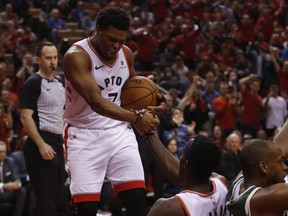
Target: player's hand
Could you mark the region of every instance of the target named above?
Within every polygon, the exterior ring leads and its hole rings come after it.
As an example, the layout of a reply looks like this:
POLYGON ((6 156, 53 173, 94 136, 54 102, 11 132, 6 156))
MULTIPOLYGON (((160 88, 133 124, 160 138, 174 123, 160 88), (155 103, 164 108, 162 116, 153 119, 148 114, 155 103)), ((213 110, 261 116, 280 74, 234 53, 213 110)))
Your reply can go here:
POLYGON ((51 146, 46 143, 44 143, 38 147, 39 151, 41 155, 44 160, 52 160, 54 157, 56 153, 51 146))
POLYGON ((154 112, 153 110, 148 110, 142 114, 142 117, 139 117, 135 124, 134 123, 135 128, 137 131, 141 136, 145 136, 154 134, 157 130, 157 128, 160 123, 160 122, 157 116, 154 112))
POLYGON ((158 92, 157 93, 157 97, 159 102, 160 102, 158 106, 149 106, 147 109, 150 111, 154 110, 153 111, 157 116, 161 115, 163 113, 167 106, 166 100, 164 96, 158 92))

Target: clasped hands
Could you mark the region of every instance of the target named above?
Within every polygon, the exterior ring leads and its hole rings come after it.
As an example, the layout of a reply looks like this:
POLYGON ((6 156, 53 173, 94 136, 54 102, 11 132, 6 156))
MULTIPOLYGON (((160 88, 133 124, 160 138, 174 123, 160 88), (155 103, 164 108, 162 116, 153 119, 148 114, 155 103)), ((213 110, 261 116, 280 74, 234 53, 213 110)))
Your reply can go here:
POLYGON ((134 110, 135 115, 136 113, 137 119, 134 124, 134 127, 139 134, 144 137, 154 134, 157 130, 158 124, 159 126, 160 122, 154 110, 152 109, 144 109, 140 110, 134 110))
POLYGON ((157 130, 157 128, 160 123, 158 116, 162 114, 166 107, 167 106, 165 97, 159 93, 157 94, 158 98, 159 104, 158 106, 150 106, 146 109, 138 110, 133 110, 135 114, 137 117, 137 119, 134 124, 134 127, 139 134, 143 137, 148 137, 146 136, 153 135, 157 130))

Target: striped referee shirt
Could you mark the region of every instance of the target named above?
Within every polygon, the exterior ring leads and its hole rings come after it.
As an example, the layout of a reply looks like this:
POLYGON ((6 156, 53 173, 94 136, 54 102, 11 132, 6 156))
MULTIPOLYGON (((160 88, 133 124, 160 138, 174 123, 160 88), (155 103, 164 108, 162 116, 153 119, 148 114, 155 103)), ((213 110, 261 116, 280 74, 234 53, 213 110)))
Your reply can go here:
POLYGON ((63 84, 55 78, 53 80, 49 80, 43 77, 39 73, 35 73, 26 80, 20 94, 20 108, 29 109, 34 110, 33 117, 35 122, 38 129, 44 131, 57 134, 62 134, 63 130, 63 121, 62 119, 64 110, 65 100, 65 90, 63 84))

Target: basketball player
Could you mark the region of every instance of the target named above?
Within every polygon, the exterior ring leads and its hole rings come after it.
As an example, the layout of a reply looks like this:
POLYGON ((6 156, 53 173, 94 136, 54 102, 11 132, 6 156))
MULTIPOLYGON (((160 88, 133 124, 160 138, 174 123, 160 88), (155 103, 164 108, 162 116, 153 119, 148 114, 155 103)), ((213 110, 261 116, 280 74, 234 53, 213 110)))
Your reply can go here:
MULTIPOLYGON (((142 133, 155 133, 159 122, 150 112, 143 112, 140 117, 139 112, 131 112, 120 107, 120 100, 121 88, 127 79, 136 75, 134 68, 134 61, 132 52, 124 44, 130 25, 130 17, 123 8, 108 7, 99 12, 97 19, 96 33, 90 37, 75 43, 66 53, 64 57, 64 65, 66 92, 66 101, 64 119, 66 123, 65 132, 65 138, 67 146, 68 165, 71 176, 71 190, 73 202, 77 204, 78 215, 85 216, 95 216, 98 208, 101 188, 105 177, 109 179, 113 185, 115 194, 122 200, 129 216, 146 216, 146 197, 144 175, 136 139, 130 124, 134 123, 142 133)), ((165 106, 162 102, 159 107, 152 107, 159 111, 164 110, 165 106)))
POLYGON ((287 198, 288 200, 288 184, 284 182, 284 178, 287 174, 287 167, 284 162, 288 155, 288 146, 287 142, 288 136, 288 119, 274 138, 274 142, 258 139, 254 139, 245 144, 241 152, 241 162, 243 174, 239 175, 233 183, 227 196, 227 209, 235 216, 241 216, 246 215, 248 216, 265 215, 269 216, 288 215, 286 211, 288 208, 287 198))
POLYGON ((227 182, 225 178, 215 173, 212 174, 212 171, 216 170, 220 162, 221 156, 221 152, 218 146, 205 136, 199 135, 189 141, 185 147, 179 162, 164 146, 156 135, 148 136, 148 145, 155 159, 163 172, 174 185, 182 189, 182 192, 168 199, 160 198, 152 207, 148 215, 151 216, 173 216, 200 215, 223 216, 226 214, 225 199, 227 192, 227 182))

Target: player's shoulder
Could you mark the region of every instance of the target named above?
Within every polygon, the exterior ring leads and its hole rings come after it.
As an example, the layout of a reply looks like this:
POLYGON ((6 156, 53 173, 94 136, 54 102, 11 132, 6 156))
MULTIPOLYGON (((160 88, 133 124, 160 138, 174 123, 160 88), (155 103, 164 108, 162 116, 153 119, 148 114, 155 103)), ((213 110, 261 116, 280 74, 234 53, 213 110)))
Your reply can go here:
POLYGON ((85 59, 89 60, 89 57, 86 51, 82 48, 76 45, 72 45, 66 52, 64 56, 64 61, 68 59, 70 60, 74 60, 76 61, 81 59, 85 59))
POLYGON ((127 55, 127 54, 132 56, 133 54, 133 53, 129 47, 125 45, 122 46, 122 47, 125 54, 127 55))
POLYGON ((261 191, 261 193, 268 193, 283 192, 284 189, 287 193, 288 189, 288 184, 283 182, 284 183, 279 183, 273 184, 269 186, 261 188, 259 191, 261 191))
POLYGON ((265 187, 262 188, 262 187, 258 189, 254 196, 253 195, 254 200, 265 200, 267 199, 268 201, 275 200, 273 201, 279 200, 283 200, 283 198, 288 199, 288 184, 286 183, 278 183, 265 187))
POLYGON ((252 213, 253 215, 253 211, 256 211, 261 213, 262 211, 266 213, 268 215, 270 215, 269 212, 275 213, 272 215, 281 215, 279 214, 275 214, 276 212, 281 213, 287 209, 288 207, 287 203, 282 201, 288 199, 288 185, 285 183, 278 183, 276 184, 262 188, 255 188, 256 192, 255 193, 252 197, 250 203, 252 213))
POLYGON ((37 73, 32 74, 29 78, 28 76, 28 79, 26 79, 25 84, 27 86, 36 86, 40 85, 42 79, 44 79, 37 73))
POLYGON ((181 216, 182 215, 186 215, 186 214, 181 204, 178 199, 174 196, 175 197, 167 198, 159 198, 153 206, 149 215, 153 216, 156 215, 163 215, 168 216, 173 215, 177 215, 181 216))
POLYGON ((76 45, 72 45, 66 52, 65 55, 71 55, 85 52, 84 49, 76 45))

